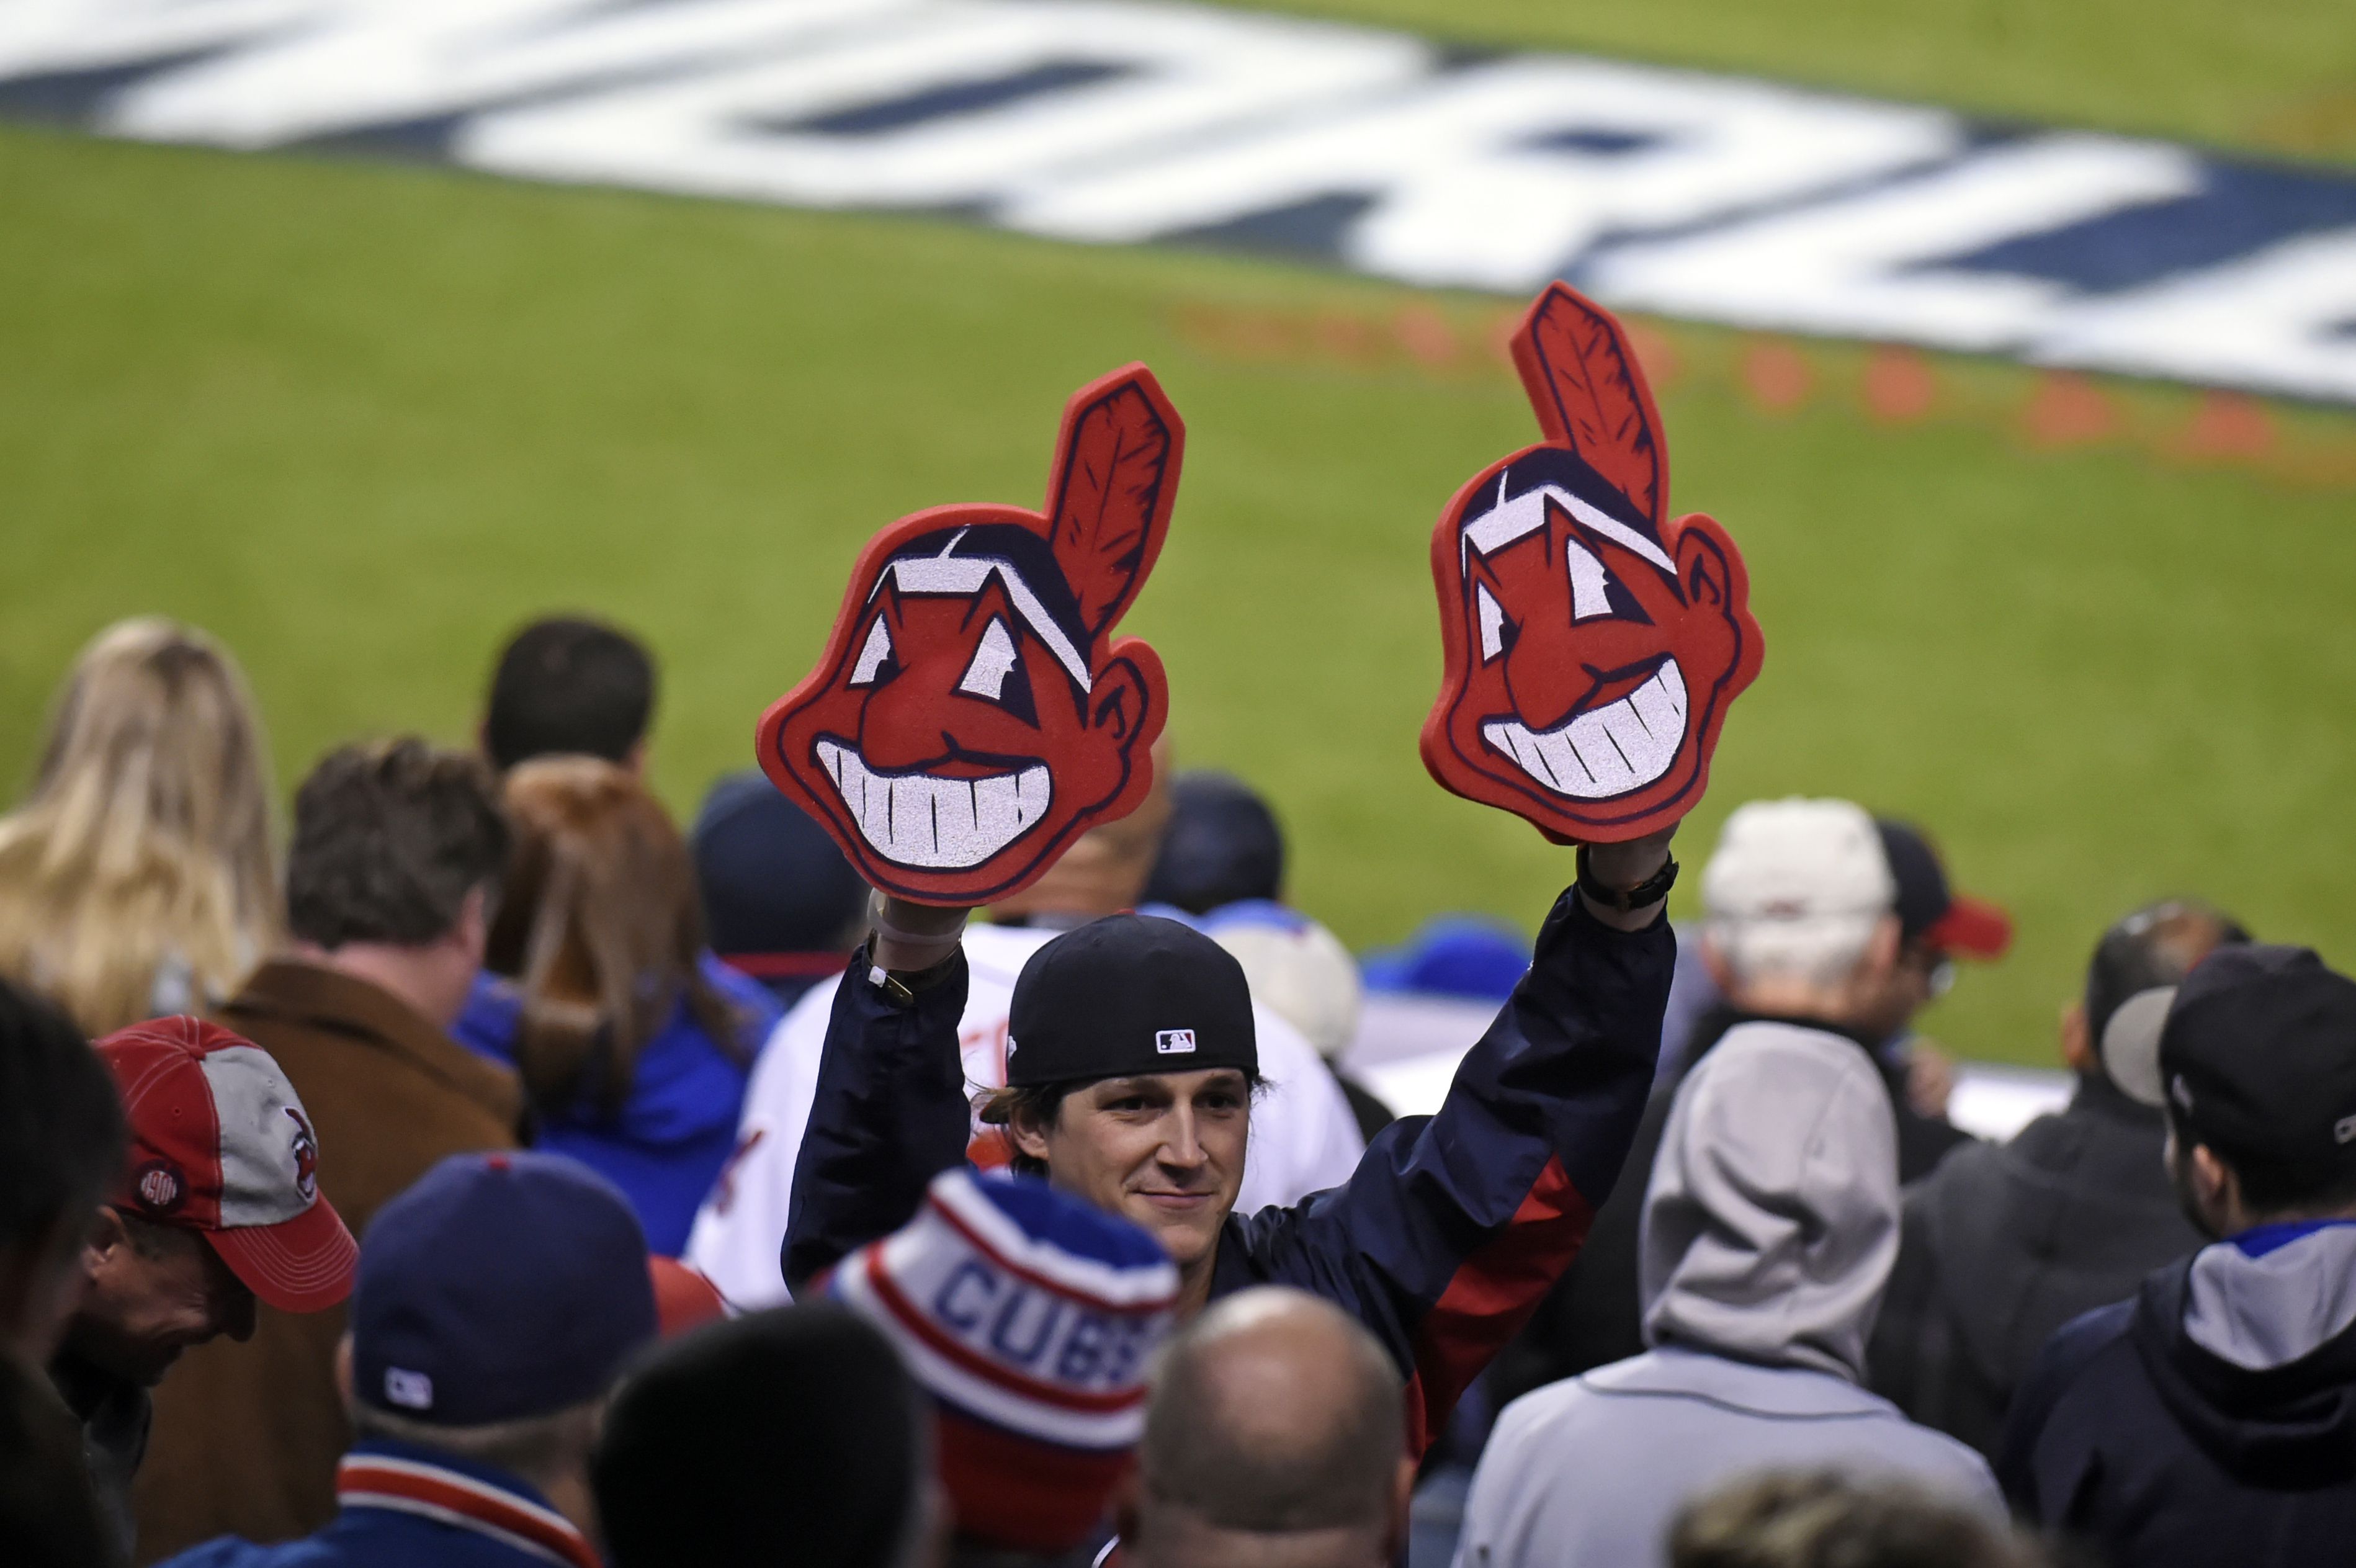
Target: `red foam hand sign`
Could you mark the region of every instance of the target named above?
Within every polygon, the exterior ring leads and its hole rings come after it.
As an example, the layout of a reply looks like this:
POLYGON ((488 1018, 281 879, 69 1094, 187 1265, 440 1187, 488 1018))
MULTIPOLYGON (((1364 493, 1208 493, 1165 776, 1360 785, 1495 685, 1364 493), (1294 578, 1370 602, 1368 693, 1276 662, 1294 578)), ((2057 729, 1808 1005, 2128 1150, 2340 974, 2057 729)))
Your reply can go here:
POLYGON ((1546 439, 1486 467, 1452 497, 1433 532, 1431 562, 1440 607, 1445 666, 1440 690, 1421 733, 1421 754, 1433 778, 1451 792, 1524 816, 1556 842, 1625 842, 1671 826, 1701 798, 1717 738, 1731 702, 1756 677, 1764 653, 1740 554, 1721 526, 1708 516, 1667 517, 1667 467, 1659 418, 1637 360, 1615 318, 1565 285, 1554 284, 1533 305, 1513 338, 1514 358, 1546 439))
POLYGON ((756 756, 772 782, 826 826, 870 884, 906 899, 967 907, 1004 897, 1033 883, 1082 832, 1130 812, 1151 787, 1151 746, 1166 721, 1167 684, 1159 659, 1144 641, 1110 636, 1152 568, 1167 532, 1180 473, 1184 427, 1149 370, 1134 363, 1082 388, 1066 404, 1044 512, 981 503, 937 507, 898 520, 875 535, 858 559, 823 657, 810 674, 766 711, 756 732, 756 756))

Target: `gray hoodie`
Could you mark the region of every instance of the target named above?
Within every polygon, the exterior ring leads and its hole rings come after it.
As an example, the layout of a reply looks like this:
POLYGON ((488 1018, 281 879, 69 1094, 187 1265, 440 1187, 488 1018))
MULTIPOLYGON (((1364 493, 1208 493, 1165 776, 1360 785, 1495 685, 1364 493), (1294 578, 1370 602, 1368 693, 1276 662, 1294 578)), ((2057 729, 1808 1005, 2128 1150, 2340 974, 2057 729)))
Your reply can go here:
POLYGON ((1641 1243, 1641 1294, 1647 1353, 1533 1391, 1503 1413, 1472 1485, 1457 1563, 1463 1568, 1539 1568, 1664 1563, 1666 1529, 1687 1500, 1762 1468, 1834 1468, 1901 1476, 1954 1497, 2000 1521, 2005 1509, 1985 1461, 1962 1444, 1906 1421, 1890 1404, 1858 1386, 1872 1317, 1896 1254, 1899 1209, 1894 1124, 1887 1092, 1861 1047, 1837 1035, 1799 1026, 1762 1022, 1740 1025, 1707 1056, 1677 1092, 1647 1191, 1641 1243))

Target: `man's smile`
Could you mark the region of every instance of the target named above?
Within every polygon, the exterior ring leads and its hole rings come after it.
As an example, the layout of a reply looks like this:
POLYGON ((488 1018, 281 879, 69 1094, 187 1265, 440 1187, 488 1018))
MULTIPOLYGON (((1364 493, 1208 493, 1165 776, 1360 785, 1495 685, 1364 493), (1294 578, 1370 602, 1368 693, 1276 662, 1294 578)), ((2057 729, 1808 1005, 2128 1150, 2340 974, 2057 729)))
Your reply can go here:
POLYGON ((1044 819, 1053 792, 1049 768, 1042 763, 981 777, 960 777, 917 768, 894 774, 871 768, 850 744, 823 737, 815 743, 813 752, 870 846, 894 865, 929 869, 971 867, 986 861, 1044 819))
POLYGON ((1612 798, 1648 785, 1667 772, 1685 738, 1689 701, 1681 669, 1670 657, 1646 680, 1622 698, 1576 714, 1554 728, 1536 732, 1516 720, 1489 720, 1481 725, 1483 740, 1543 787, 1560 794, 1586 800, 1612 798))

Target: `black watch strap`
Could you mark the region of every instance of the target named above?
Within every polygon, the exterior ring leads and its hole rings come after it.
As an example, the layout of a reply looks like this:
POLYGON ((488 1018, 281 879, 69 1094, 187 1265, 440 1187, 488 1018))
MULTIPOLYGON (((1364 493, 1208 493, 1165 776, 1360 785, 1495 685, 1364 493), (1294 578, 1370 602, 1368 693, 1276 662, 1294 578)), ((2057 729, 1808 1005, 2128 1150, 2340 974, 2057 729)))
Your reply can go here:
POLYGON ((1665 898, 1677 878, 1680 864, 1672 856, 1650 878, 1624 891, 1601 883, 1591 873, 1589 846, 1581 843, 1576 852, 1576 886, 1583 895, 1597 904, 1624 912, 1642 908, 1665 898))

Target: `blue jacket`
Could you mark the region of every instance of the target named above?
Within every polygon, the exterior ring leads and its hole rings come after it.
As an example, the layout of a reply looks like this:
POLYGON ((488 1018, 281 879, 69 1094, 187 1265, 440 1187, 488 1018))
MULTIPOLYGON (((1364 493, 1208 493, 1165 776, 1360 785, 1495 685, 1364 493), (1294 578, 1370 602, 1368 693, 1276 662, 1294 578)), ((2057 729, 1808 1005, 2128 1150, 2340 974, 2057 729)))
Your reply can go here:
POLYGON ((2036 1523, 2085 1541, 2119 1568, 2292 1568, 2349 1561, 2356 1527, 2356 1225, 2270 1227, 2211 1246, 2148 1275, 2136 1296, 2073 1319, 2049 1341, 2015 1397, 1997 1473, 2015 1509, 2036 1523))
POLYGON ((584 1539, 529 1485, 497 1468, 402 1443, 368 1438, 356 1444, 338 1470, 339 1513, 323 1530, 307 1538, 265 1545, 224 1536, 167 1560, 160 1568, 598 1568, 599 1559, 584 1539))
MULTIPOLYGON (((1571 1258, 1621 1171, 1650 1086, 1676 950, 1666 920, 1633 934, 1605 927, 1566 892, 1540 931, 1534 965, 1462 1063, 1437 1116, 1403 1118, 1376 1136, 1349 1182, 1292 1206, 1227 1218, 1215 1266, 1214 1296, 1261 1283, 1287 1283, 1326 1297, 1358 1316, 1387 1348, 1409 1381, 1410 1441, 1419 1455, 1440 1432, 1462 1391, 1514 1334, 1571 1258)), ((783 1262, 789 1285, 800 1283, 915 1215, 929 1177, 963 1159, 970 1125, 957 1032, 967 993, 964 961, 902 1005, 872 983, 863 951, 838 992, 794 1186, 783 1262)))
MULTIPOLYGON (((634 1204, 653 1252, 675 1257, 684 1249, 694 1216, 733 1150, 752 1060, 782 1015, 766 988, 726 967, 708 952, 698 961, 703 976, 743 1017, 744 1061, 730 1058, 680 1004, 669 1022, 639 1053, 630 1090, 616 1118, 605 1119, 587 1101, 540 1123, 534 1146, 576 1157, 613 1181, 634 1204)), ((457 1041, 495 1061, 515 1065, 522 998, 514 982, 486 972, 478 975, 466 1007, 451 1030, 457 1041)))

